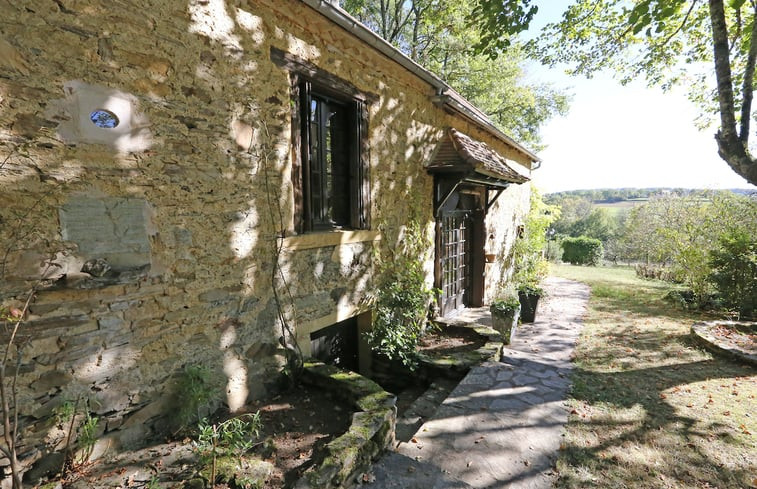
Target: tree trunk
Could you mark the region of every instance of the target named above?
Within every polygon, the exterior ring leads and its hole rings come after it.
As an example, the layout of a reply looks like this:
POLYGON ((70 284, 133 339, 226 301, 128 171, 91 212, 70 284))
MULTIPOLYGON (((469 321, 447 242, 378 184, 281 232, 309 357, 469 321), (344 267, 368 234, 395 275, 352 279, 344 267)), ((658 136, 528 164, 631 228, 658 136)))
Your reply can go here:
MULTIPOLYGON (((721 126, 715 137, 718 145, 718 152, 720 156, 735 172, 743 177, 751 184, 757 185, 757 161, 748 153, 748 133, 739 136, 736 129, 735 109, 728 37, 723 0, 709 0, 709 7, 713 37, 714 59, 721 126)), ((754 73, 745 75, 754 76, 754 73)))

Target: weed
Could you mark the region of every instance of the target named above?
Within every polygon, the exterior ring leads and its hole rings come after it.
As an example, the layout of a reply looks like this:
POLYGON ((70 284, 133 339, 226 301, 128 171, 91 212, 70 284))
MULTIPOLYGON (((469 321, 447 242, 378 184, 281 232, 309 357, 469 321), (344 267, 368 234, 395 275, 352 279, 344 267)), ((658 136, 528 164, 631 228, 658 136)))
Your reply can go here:
POLYGON ((178 379, 176 395, 176 425, 177 431, 182 431, 193 425, 210 413, 217 400, 218 395, 212 384, 212 374, 209 368, 201 365, 187 365, 182 371, 178 379))
POLYGON ((260 435, 261 424, 260 413, 256 412, 228 419, 220 423, 211 423, 205 418, 199 424, 199 433, 194 443, 195 449, 199 454, 203 465, 211 464, 211 474, 210 478, 211 484, 215 484, 217 462, 218 458, 231 456, 240 458, 258 444, 257 440, 260 435))
POLYGON ((91 454, 97 439, 96 432, 99 418, 91 416, 87 410, 84 420, 78 429, 77 443, 81 451, 79 462, 82 463, 86 462, 91 454))

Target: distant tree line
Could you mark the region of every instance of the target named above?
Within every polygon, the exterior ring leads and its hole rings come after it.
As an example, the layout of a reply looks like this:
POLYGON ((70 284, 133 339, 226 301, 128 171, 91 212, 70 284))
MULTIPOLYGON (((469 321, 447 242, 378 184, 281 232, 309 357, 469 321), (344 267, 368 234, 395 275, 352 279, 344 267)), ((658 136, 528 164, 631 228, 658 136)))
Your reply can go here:
MULTIPOLYGON (((685 196, 694 193, 701 193, 702 189, 678 188, 669 187, 671 188, 653 187, 655 188, 623 188, 601 189, 588 189, 564 191, 547 194, 544 196, 546 201, 555 203, 561 201, 562 199, 574 197, 583 198, 595 203, 611 203, 632 200, 641 200, 660 195, 670 195, 685 196)), ((754 192, 754 190, 744 189, 729 189, 730 192, 741 194, 748 194, 754 192)))

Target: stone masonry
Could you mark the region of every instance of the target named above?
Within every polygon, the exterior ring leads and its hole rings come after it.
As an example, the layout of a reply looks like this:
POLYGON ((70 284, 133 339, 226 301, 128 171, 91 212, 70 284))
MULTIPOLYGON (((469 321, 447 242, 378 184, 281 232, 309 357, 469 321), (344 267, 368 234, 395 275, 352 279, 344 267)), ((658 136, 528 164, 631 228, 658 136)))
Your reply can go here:
MULTIPOLYGON (((297 341, 307 350, 310 331, 368 311, 365 300, 372 287, 372 258, 376 250, 396 246, 407 223, 414 219, 428 232, 429 257, 433 257, 432 177, 424 169, 448 126, 480 139, 528 171, 530 159, 472 122, 433 104, 433 90, 427 83, 298 0, 188 0, 173 2, 150 0, 60 0, 53 2, 17 0, 0 4, 0 230, 1 252, 7 255, 0 280, 0 305, 19 308, 30 285, 44 279, 23 326, 19 399, 22 461, 28 466, 62 447, 67 433, 53 421, 56 408, 75 399, 89 399, 89 410, 99 418, 97 454, 135 445, 167 429, 166 414, 173 412, 177 377, 186 365, 206 365, 217 380, 219 397, 233 410, 275 388, 286 359, 279 340, 283 334, 272 284, 292 295, 285 316, 297 322, 297 341), (371 230, 299 235, 294 232, 294 188, 292 183, 291 88, 289 73, 271 61, 271 48, 287 52, 378 97, 369 106, 371 230), (118 125, 110 132, 104 122, 90 119, 96 110, 116 118, 118 125)), ((501 259, 487 267, 487 295, 509 274, 510 249, 528 202, 528 186, 511 185, 487 214, 487 250, 501 259)), ((433 280, 433 265, 428 263, 429 283, 433 280)))

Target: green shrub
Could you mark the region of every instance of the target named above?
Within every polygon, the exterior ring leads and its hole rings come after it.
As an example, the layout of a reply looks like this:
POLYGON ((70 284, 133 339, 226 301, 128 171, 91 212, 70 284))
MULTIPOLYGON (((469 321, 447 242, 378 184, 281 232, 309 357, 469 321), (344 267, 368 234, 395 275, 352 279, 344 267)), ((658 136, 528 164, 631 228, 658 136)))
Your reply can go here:
POLYGON ((742 230, 736 230, 721 235, 718 241, 718 247, 710 251, 710 265, 714 271, 709 275, 712 282, 720 293, 723 305, 737 311, 741 318, 753 318, 757 313, 757 242, 746 232, 742 230))
POLYGON ((603 254, 603 246, 601 241, 597 239, 581 236, 576 238, 570 237, 563 239, 561 246, 563 250, 562 261, 577 265, 588 265, 595 266, 599 264, 603 254))
POLYGON ((398 359, 405 365, 412 369, 417 365, 416 351, 419 340, 423 332, 430 304, 434 297, 434 290, 427 286, 423 263, 428 245, 427 239, 417 222, 412 222, 406 229, 400 249, 390 250, 391 255, 387 257, 378 257, 377 261, 380 277, 374 302, 375 312, 371 331, 366 334, 367 340, 373 351, 382 354, 390 359, 398 359))
POLYGON ((535 286, 548 275, 549 265, 545 255, 547 244, 547 232, 550 225, 560 216, 560 210, 558 206, 545 204, 536 188, 532 187, 531 191, 529 212, 526 218, 521 236, 516 241, 514 247, 514 272, 513 281, 519 284, 526 284, 535 286))

